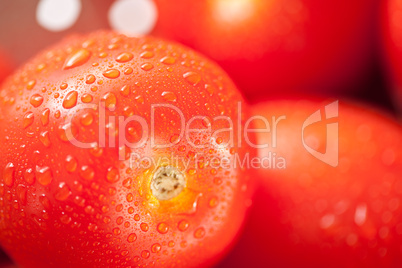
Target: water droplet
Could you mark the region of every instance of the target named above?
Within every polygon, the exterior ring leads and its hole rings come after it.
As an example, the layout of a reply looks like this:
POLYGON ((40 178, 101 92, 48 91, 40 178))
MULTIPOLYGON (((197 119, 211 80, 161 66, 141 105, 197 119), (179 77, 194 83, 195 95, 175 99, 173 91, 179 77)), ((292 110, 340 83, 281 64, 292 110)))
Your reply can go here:
POLYGON ((140 218, 139 214, 135 214, 134 219, 135 221, 139 221, 140 219, 140 218))
POLYGON ((63 83, 60 85, 60 89, 63 90, 65 90, 68 86, 68 84, 67 83, 63 83))
POLYGON ((127 85, 124 86, 119 90, 121 94, 121 95, 125 96, 125 97, 129 95, 130 91, 130 87, 127 85))
POLYGON ((80 176, 83 178, 87 180, 92 180, 94 178, 95 174, 95 173, 92 167, 88 166, 82 166, 80 172, 80 176))
POLYGON ((119 77, 120 75, 120 71, 116 69, 109 69, 104 72, 103 71, 103 76, 110 79, 114 79, 119 77))
POLYGON ((102 156, 103 152, 103 149, 97 146, 93 147, 90 150, 91 155, 95 156, 93 157, 98 157, 102 156))
POLYGON ((28 82, 26 87, 28 90, 32 90, 34 87, 36 83, 36 80, 32 80, 28 82))
POLYGON ((63 107, 66 109, 69 109, 75 107, 77 103, 78 92, 76 91, 72 91, 68 93, 64 99, 63 103, 63 107))
POLYGON ((72 156, 71 155, 67 155, 66 159, 65 160, 65 167, 68 172, 71 173, 75 172, 78 164, 76 159, 72 156))
POLYGON ((49 120, 50 110, 47 108, 42 112, 41 117, 40 119, 43 126, 47 126, 48 122, 49 124, 49 120))
POLYGON ((91 74, 87 76, 86 79, 86 84, 92 84, 96 81, 96 77, 92 74, 91 74))
POLYGON ((50 147, 50 142, 49 133, 48 131, 44 131, 40 133, 39 138, 39 139, 44 146, 46 147, 50 147))
POLYGON ((218 204, 218 202, 217 198, 213 197, 214 198, 211 198, 209 202, 209 206, 212 208, 216 207, 218 204))
POLYGON ((177 99, 176 95, 172 92, 165 91, 161 94, 162 96, 165 100, 166 101, 175 102, 177 99))
POLYGON ((110 92, 109 92, 104 95, 103 96, 101 100, 104 101, 105 107, 110 108, 114 108, 116 106, 117 100, 117 99, 114 93, 110 92))
POLYGON ((160 251, 161 249, 161 245, 158 243, 156 243, 152 245, 151 250, 153 253, 156 253, 160 251))
POLYGON ((145 232, 147 232, 149 228, 148 224, 144 223, 141 223, 140 226, 141 230, 145 232))
POLYGON ((129 67, 124 70, 124 74, 127 75, 131 74, 133 72, 133 68, 129 67))
POLYGON ((40 106, 43 103, 43 99, 44 100, 42 96, 38 94, 35 94, 31 96, 30 100, 30 104, 36 108, 40 106))
POLYGON ((129 61, 133 59, 133 54, 128 52, 124 52, 120 54, 116 57, 116 61, 120 63, 128 62, 129 61))
POLYGON ((151 51, 145 51, 141 53, 140 56, 141 58, 145 59, 149 59, 153 57, 154 57, 154 53, 151 51))
POLYGON ((205 229, 202 227, 198 228, 197 228, 194 233, 194 237, 198 239, 200 239, 204 237, 205 235, 205 229))
POLYGON ((150 254, 151 253, 147 250, 143 250, 141 253, 141 257, 145 259, 149 258, 150 254))
POLYGON ((91 55, 90 51, 89 51, 86 49, 80 49, 76 51, 68 56, 65 62, 63 69, 67 70, 68 69, 74 68, 80 66, 84 64, 90 59, 91 55))
POLYGON ((83 114, 82 113, 80 120, 81 124, 84 126, 88 126, 92 124, 93 122, 93 116, 91 112, 87 112, 83 114))
POLYGON ((23 127, 26 128, 32 125, 34 121, 34 113, 32 112, 28 112, 24 115, 23 122, 23 127))
POLYGON ((160 61, 162 63, 168 65, 172 65, 176 62, 176 58, 168 56, 163 57, 160 61))
POLYGON ((78 128, 70 123, 69 123, 62 126, 59 126, 58 131, 59 138, 63 141, 68 141, 76 137, 76 136, 78 132, 78 128))
POLYGON ((64 224, 68 224, 72 221, 71 217, 70 217, 67 215, 63 215, 60 217, 60 221, 64 224))
POLYGON ((121 234, 121 232, 120 228, 117 227, 113 229, 113 234, 116 236, 121 234))
POLYGON ((128 193, 130 194, 127 194, 126 199, 128 202, 132 202, 134 199, 134 195, 132 193, 128 193))
POLYGON ((35 181, 35 176, 34 172, 32 168, 29 168, 25 170, 24 174, 24 178, 28 185, 32 185, 35 181))
POLYGON ((157 231, 162 234, 166 234, 168 232, 169 228, 169 227, 166 223, 162 222, 163 223, 159 223, 157 227, 157 231))
POLYGON ((188 221, 184 220, 181 220, 178 224, 178 229, 183 232, 184 231, 186 231, 188 229, 189 225, 188 221))
POLYGON ((56 191, 55 196, 54 194, 55 199, 59 201, 63 201, 67 200, 70 195, 71 195, 71 191, 67 184, 65 184, 64 182, 59 184, 59 188, 56 191))
POLYGON ((11 186, 13 185, 14 181, 14 175, 15 169, 14 164, 10 162, 11 163, 8 163, 4 169, 3 174, 4 181, 5 185, 12 187, 11 186))
POLYGON ((116 168, 114 167, 110 167, 108 168, 107 177, 106 177, 108 182, 113 183, 118 181, 120 177, 119 174, 119 170, 116 168))
POLYGON ((52 173, 49 167, 42 167, 36 166, 36 177, 39 183, 46 187, 48 185, 52 182, 53 178, 52 173))
POLYGON ((89 93, 84 93, 81 98, 81 101, 84 103, 90 103, 93 99, 92 95, 88 94, 89 93))
POLYGON ((183 76, 186 81, 190 84, 194 86, 195 86, 201 81, 201 77, 198 73, 194 72, 188 72, 183 75, 183 76))
POLYGON ((148 71, 154 68, 154 66, 150 63, 145 63, 140 66, 141 68, 142 69, 146 71, 148 71))

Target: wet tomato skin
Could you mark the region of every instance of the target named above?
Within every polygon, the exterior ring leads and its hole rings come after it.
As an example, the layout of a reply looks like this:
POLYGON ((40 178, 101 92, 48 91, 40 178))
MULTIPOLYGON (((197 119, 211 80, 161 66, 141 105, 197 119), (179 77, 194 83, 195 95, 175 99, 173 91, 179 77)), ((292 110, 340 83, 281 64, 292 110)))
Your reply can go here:
POLYGON ((237 119, 247 118, 247 107, 231 80, 217 65, 195 52, 180 45, 149 37, 130 38, 110 32, 98 32, 83 36, 70 37, 39 54, 5 82, 0 92, 0 164, 2 171, 0 175, 0 241, 2 246, 17 263, 25 267, 118 266, 195 267, 212 265, 227 251, 238 231, 250 202, 251 190, 250 177, 245 170, 237 167, 222 168, 215 162, 224 157, 232 161, 236 155, 241 156, 253 151, 244 142, 241 146, 236 138, 230 146, 219 146, 229 140, 229 132, 222 131, 213 136, 211 132, 228 127, 228 120, 212 121, 217 115, 232 119, 235 132, 239 127, 237 119), (186 120, 199 116, 192 121, 191 128, 204 130, 210 127, 211 131, 194 131, 188 134, 188 139, 180 138, 181 122, 180 112, 186 120), (171 182, 172 178, 179 182, 174 187, 158 188, 158 180, 171 182), (153 104, 166 105, 155 109, 151 117, 153 104), (171 143, 165 148, 154 146, 171 143), (129 143, 139 145, 129 148, 129 143), (240 102, 243 110, 237 110, 240 102), (206 145, 197 149, 194 145, 206 145), (127 119, 134 116, 138 121, 127 119))
MULTIPOLYGON (((272 124, 270 133, 257 133, 259 143, 267 143, 271 146, 259 151, 260 157, 267 156, 271 151, 278 163, 280 158, 285 158, 287 168, 281 169, 275 166, 259 170, 259 189, 253 201, 253 207, 243 235, 235 248, 219 267, 231 267, 238 265, 285 267, 360 267, 369 268, 382 267, 393 268, 401 264, 402 228, 401 221, 402 217, 400 198, 402 191, 402 125, 392 118, 373 108, 339 101, 339 116, 332 118, 327 117, 323 108, 334 100, 286 100, 261 103, 254 107, 255 114, 265 116, 271 122, 271 117, 287 116, 276 125, 276 146, 273 147, 272 124), (302 136, 303 122, 317 110, 321 111, 322 121, 304 128, 304 139, 307 146, 324 154, 327 148, 333 148, 326 141, 328 124, 339 124, 339 164, 333 167, 321 161, 309 153, 303 145, 302 136)), ((265 128, 260 120, 258 127, 265 128)))

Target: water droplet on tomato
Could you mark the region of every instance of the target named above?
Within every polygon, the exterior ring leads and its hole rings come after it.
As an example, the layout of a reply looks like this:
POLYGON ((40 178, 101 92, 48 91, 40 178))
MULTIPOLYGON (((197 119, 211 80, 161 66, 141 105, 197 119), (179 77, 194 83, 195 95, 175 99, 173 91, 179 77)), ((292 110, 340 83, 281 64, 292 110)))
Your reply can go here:
POLYGON ((166 223, 162 222, 163 223, 159 223, 157 227, 157 231, 162 234, 166 234, 168 232, 169 228, 169 227, 166 223))
POLYGON ((29 168, 25 170, 24 175, 24 179, 28 185, 32 185, 35 181, 35 176, 34 172, 32 168, 29 168))
POLYGON ((96 77, 92 74, 88 75, 86 78, 86 82, 85 80, 86 84, 91 84, 95 82, 96 81, 96 77))
POLYGON ((104 101, 105 107, 110 108, 114 108, 116 106, 117 100, 117 99, 114 93, 110 92, 104 94, 101 100, 104 101))
POLYGON ((58 131, 59 138, 63 141, 68 141, 76 137, 76 136, 78 132, 78 128, 70 123, 66 124, 61 126, 59 126, 58 131))
POLYGON ((36 108, 40 106, 43 103, 43 99, 44 100, 42 96, 38 94, 35 94, 31 96, 30 100, 30 104, 36 108))
POLYGON ((119 172, 119 170, 117 168, 113 167, 109 167, 108 169, 106 178, 108 182, 113 183, 118 181, 120 177, 119 172))
POLYGON ((68 69, 74 68, 80 66, 84 64, 90 59, 91 55, 90 51, 87 51, 89 50, 83 48, 76 51, 68 56, 65 62, 63 69, 67 70, 68 69))
POLYGON ((51 142, 50 144, 49 132, 48 131, 44 131, 40 133, 39 138, 39 139, 44 146, 46 147, 50 147, 51 142))
POLYGON ((81 98, 81 101, 84 103, 90 103, 93 99, 92 95, 88 94, 89 93, 84 93, 81 98))
POLYGON ((36 80, 30 80, 27 84, 26 88, 29 90, 32 90, 34 87, 36 83, 36 80))
POLYGON ((119 90, 121 94, 121 95, 125 96, 125 97, 129 95, 130 91, 130 87, 127 85, 124 86, 119 90))
POLYGON ((116 69, 109 69, 104 72, 103 71, 103 76, 110 79, 114 79, 119 77, 120 75, 120 71, 116 69))
POLYGON ((92 113, 90 112, 85 112, 85 113, 81 115, 80 122, 83 126, 90 126, 93 122, 93 118, 94 120, 92 113))
POLYGON ((69 155, 68 155, 65 160, 65 166, 66 170, 70 173, 72 173, 76 171, 77 167, 78 164, 76 159, 73 156, 69 155))
POLYGON ((142 70, 147 71, 148 71, 154 68, 154 66, 150 63, 145 63, 140 66, 142 70))
POLYGON ((5 167, 3 172, 3 176, 5 185, 6 185, 11 187, 13 185, 14 181, 14 179, 15 167, 13 163, 9 162, 5 167))
POLYGON ((150 252, 147 250, 143 250, 141 253, 141 257, 145 259, 148 259, 150 255, 150 252))
POLYGON ((145 51, 141 53, 140 56, 141 58, 145 59, 149 59, 153 57, 154 57, 154 53, 151 51, 145 51))
POLYGON ((44 109, 41 115, 41 118, 40 119, 43 126, 45 126, 49 123, 49 119, 50 111, 47 107, 45 110, 44 109))
POLYGON ((177 99, 176 95, 173 92, 165 91, 161 94, 165 101, 175 102, 177 99))
POLYGON ((128 62, 129 61, 133 59, 133 54, 128 52, 124 52, 120 54, 116 57, 116 61, 120 63, 128 62))
POLYGON ((92 167, 88 166, 82 166, 80 172, 80 176, 83 178, 87 180, 92 180, 94 178, 95 174, 95 173, 92 167))
POLYGON ((49 167, 42 167, 36 166, 36 177, 39 183, 46 187, 48 185, 52 182, 53 178, 52 173, 49 167))
POLYGON ((66 109, 70 109, 76 106, 77 102, 78 92, 76 91, 72 91, 68 93, 64 99, 63 103, 63 107, 66 109))
POLYGON ((201 81, 201 77, 198 73, 194 72, 188 72, 183 75, 183 76, 186 81, 190 84, 194 86, 195 86, 201 81))
POLYGON ((63 183, 61 183, 60 182, 59 187, 56 191, 55 196, 54 194, 55 199, 59 201, 63 201, 67 200, 70 195, 71 195, 71 191, 67 184, 63 183))
POLYGON ((147 232, 149 228, 148 224, 146 223, 141 223, 140 226, 141 230, 145 232, 147 232))
POLYGON ((172 65, 176 62, 176 58, 168 56, 163 57, 160 61, 162 63, 168 65, 172 65))
POLYGON ((34 113, 32 112, 28 112, 24 115, 23 122, 23 127, 26 128, 32 125, 34 121, 34 113))
POLYGON ((189 225, 188 221, 184 220, 180 220, 182 221, 179 221, 178 225, 178 229, 183 232, 184 231, 186 231, 188 229, 189 225))
POLYGON ((204 237, 205 235, 205 229, 202 227, 198 228, 194 231, 194 236, 195 238, 200 239, 204 237))

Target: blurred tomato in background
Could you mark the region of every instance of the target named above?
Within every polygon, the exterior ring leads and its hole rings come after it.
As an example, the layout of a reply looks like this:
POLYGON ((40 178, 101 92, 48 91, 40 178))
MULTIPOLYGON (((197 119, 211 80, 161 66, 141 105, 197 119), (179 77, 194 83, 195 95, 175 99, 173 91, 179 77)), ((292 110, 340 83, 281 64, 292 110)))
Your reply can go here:
POLYGON ((385 65, 388 69, 389 73, 388 77, 395 96, 394 101, 402 112, 402 2, 395 0, 387 0, 383 2, 383 7, 382 21, 384 42, 384 46, 386 50, 386 56, 385 65))
POLYGON ((261 120, 255 120, 258 128, 266 131, 258 133, 259 145, 268 144, 268 147, 259 150, 260 159, 266 159, 258 169, 261 186, 254 202, 250 220, 242 237, 234 250, 220 267, 314 267, 383 268, 387 267, 398 268, 402 262, 402 216, 401 212, 402 178, 402 125, 386 115, 369 107, 340 102, 309 100, 283 100, 258 104, 254 108, 254 113, 267 119, 268 125, 261 120))
POLYGON ((375 46, 378 0, 329 1, 311 0, 266 1, 252 0, 202 0, 198 1, 176 0, 155 0, 160 11, 155 33, 159 35, 179 41, 202 52, 222 65, 240 87, 249 99, 258 100, 262 97, 272 97, 272 95, 297 94, 336 94, 358 89, 358 82, 364 78, 373 59, 373 53, 375 46))

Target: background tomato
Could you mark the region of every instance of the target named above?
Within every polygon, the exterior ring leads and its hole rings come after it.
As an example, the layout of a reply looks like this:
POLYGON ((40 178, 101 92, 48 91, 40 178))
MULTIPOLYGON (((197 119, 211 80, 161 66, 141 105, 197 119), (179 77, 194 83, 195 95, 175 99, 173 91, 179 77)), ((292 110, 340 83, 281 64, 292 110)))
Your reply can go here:
POLYGON ((228 131, 214 132, 229 127, 236 133, 243 118, 247 118, 247 108, 236 88, 226 74, 216 65, 188 48, 153 38, 130 38, 107 32, 99 32, 86 36, 70 38, 41 53, 6 81, 0 91, 0 168, 0 243, 16 262, 24 267, 53 266, 61 267, 102 265, 121 266, 133 265, 180 266, 189 267, 214 264, 227 250, 238 231, 250 202, 249 173, 237 167, 221 168, 217 163, 224 157, 232 161, 236 155, 242 156, 251 150, 237 139, 229 146, 223 146, 230 140, 228 131), (194 130, 181 139, 182 119, 192 120, 190 127, 194 130), (152 114, 152 104, 165 105, 152 114), (152 141, 159 145, 173 143, 165 148, 153 146, 152 141), (223 119, 215 121, 216 117, 232 119, 232 124, 223 119), (74 138, 87 144, 78 146, 74 138), (238 103, 244 104, 242 110, 238 110, 238 103))
POLYGON ((340 1, 297 0, 283 1, 231 0, 186 1, 156 0, 159 11, 159 17, 154 33, 177 40, 198 50, 215 60, 227 71, 238 84, 249 99, 257 101, 264 97, 275 95, 302 93, 337 94, 358 89, 358 82, 364 79, 371 62, 375 45, 376 29, 376 13, 378 1, 374 0, 367 1, 359 0, 346 2, 340 1))
MULTIPOLYGON (((259 150, 259 156, 264 157, 275 153, 275 160, 278 164, 281 158, 285 159, 287 169, 279 169, 277 164, 265 169, 259 169, 261 186, 254 201, 252 212, 244 233, 236 247, 219 267, 368 267, 397 268, 402 262, 402 215, 401 211, 402 177, 402 126, 380 113, 368 108, 339 102, 339 117, 334 116, 334 107, 324 109, 331 101, 296 100, 281 101, 261 103, 254 108, 255 114, 267 117, 271 124, 271 117, 287 116, 279 121, 275 130, 272 123, 270 133, 258 133, 259 142, 269 143, 269 148, 259 150), (333 167, 312 156, 306 149, 308 147, 323 154, 336 155, 334 140, 325 141, 337 123, 339 128, 339 166, 333 167), (310 115, 317 111, 321 111, 321 121, 303 128, 303 124, 310 115), (303 147, 303 139, 307 147, 303 147)), ((261 121, 257 121, 258 128, 266 128, 261 121)))
POLYGON ((402 18, 402 6, 399 1, 388 0, 383 2, 383 18, 382 16, 383 27, 384 45, 386 49, 387 56, 385 61, 391 82, 395 97, 393 100, 398 106, 401 111, 402 109, 402 36, 401 31, 402 27, 400 22, 402 18))

